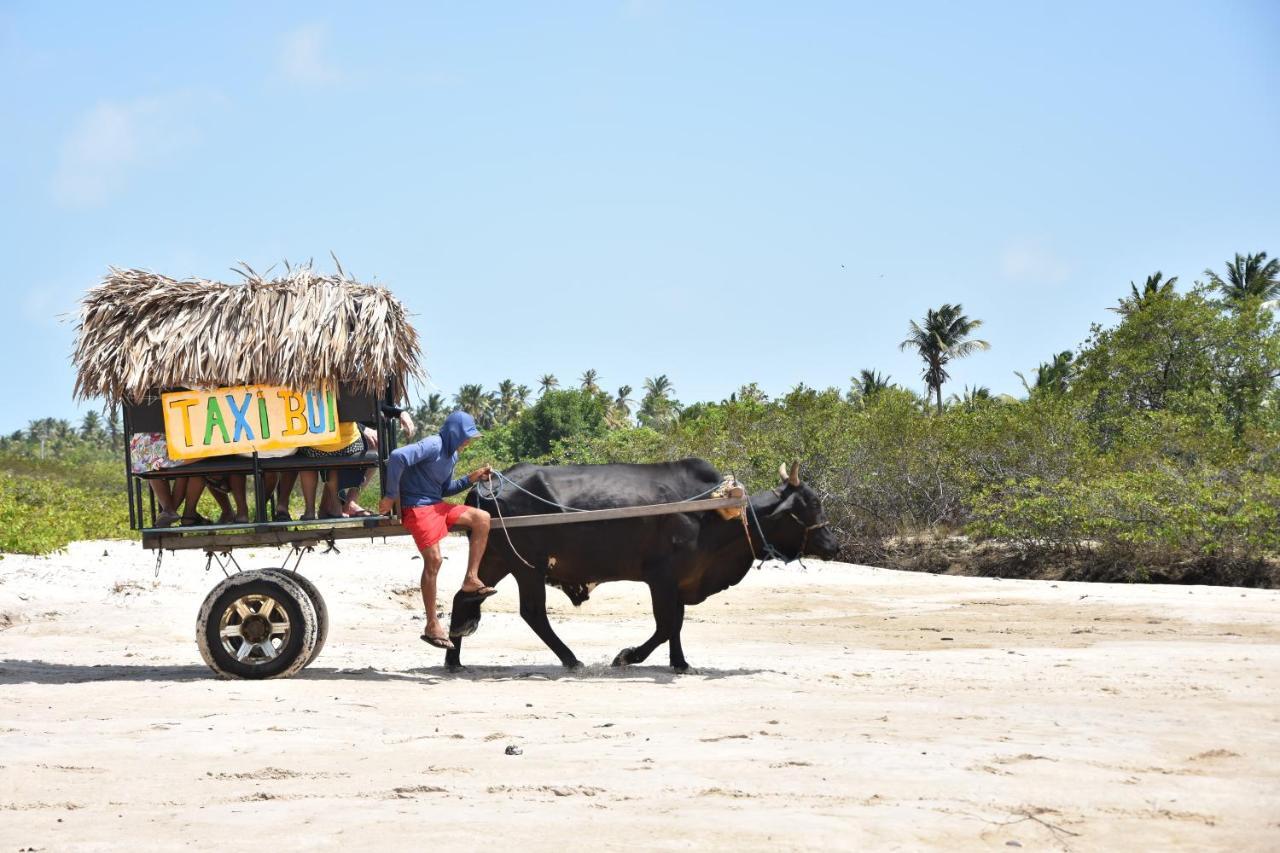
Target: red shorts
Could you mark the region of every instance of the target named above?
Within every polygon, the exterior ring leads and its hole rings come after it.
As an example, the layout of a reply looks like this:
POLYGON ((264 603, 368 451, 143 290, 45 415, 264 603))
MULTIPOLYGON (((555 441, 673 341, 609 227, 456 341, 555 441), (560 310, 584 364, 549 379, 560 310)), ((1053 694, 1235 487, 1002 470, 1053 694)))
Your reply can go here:
POLYGON ((403 525, 411 534, 417 547, 421 550, 436 544, 443 539, 469 507, 461 504, 451 504, 442 502, 425 506, 404 508, 402 512, 403 525))

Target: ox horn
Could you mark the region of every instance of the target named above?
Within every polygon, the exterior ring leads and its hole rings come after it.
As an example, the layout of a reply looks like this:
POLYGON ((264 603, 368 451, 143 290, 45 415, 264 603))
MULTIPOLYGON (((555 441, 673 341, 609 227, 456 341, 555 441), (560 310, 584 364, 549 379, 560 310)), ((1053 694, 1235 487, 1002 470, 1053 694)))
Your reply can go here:
POLYGON ((792 465, 788 474, 787 479, 790 485, 794 487, 800 485, 799 471, 800 463, 797 459, 792 465))
POLYGON ((786 464, 782 463, 779 467, 778 471, 780 482, 786 484, 789 480, 789 476, 786 464))

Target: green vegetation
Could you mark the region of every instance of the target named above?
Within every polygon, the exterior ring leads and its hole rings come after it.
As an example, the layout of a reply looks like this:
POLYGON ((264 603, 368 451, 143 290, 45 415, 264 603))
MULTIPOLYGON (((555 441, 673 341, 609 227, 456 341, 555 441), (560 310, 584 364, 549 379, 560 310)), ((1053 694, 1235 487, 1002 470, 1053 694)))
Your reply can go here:
MULTIPOLYGON (((423 434, 432 431, 453 407, 468 408, 487 428, 484 436, 468 448, 460 467, 533 461, 552 463, 641 462, 701 456, 757 490, 773 485, 779 462, 800 458, 804 476, 822 495, 847 559, 942 570, 956 564, 954 543, 999 554, 972 570, 1033 576, 1042 567, 1058 567, 1058 575, 1091 579, 1193 579, 1204 582, 1276 583, 1280 533, 1280 332, 1274 312, 1280 265, 1261 254, 1236 257, 1226 271, 1179 293, 1176 280, 1156 273, 1122 291, 1110 326, 1095 325, 1076 351, 1055 352, 1021 379, 1027 394, 1020 400, 972 387, 943 399, 942 387, 955 360, 990 346, 971 337, 982 321, 965 316, 959 305, 944 305, 909 325, 903 346, 921 354, 925 393, 904 389, 873 369, 862 369, 846 389, 797 388, 772 401, 751 383, 724 400, 681 406, 668 376, 647 378, 638 402, 627 384, 609 393, 595 369, 585 370, 577 388, 563 388, 551 373, 540 378, 537 392, 507 380, 488 393, 480 385, 464 385, 452 401, 436 393, 413 410, 423 434)), ((110 425, 94 415, 78 431, 61 421, 35 421, 29 430, 1 440, 5 550, 47 550, 75 537, 126 534, 118 452, 100 469, 76 463, 77 454, 102 454, 112 443, 110 425), (46 510, 57 493, 76 494, 71 512, 46 510), (40 447, 63 462, 35 462, 40 447)))
POLYGON ((10 450, 0 455, 0 553, 48 553, 78 539, 128 538, 130 534, 122 461, 92 448, 81 448, 64 459, 32 458, 10 450))

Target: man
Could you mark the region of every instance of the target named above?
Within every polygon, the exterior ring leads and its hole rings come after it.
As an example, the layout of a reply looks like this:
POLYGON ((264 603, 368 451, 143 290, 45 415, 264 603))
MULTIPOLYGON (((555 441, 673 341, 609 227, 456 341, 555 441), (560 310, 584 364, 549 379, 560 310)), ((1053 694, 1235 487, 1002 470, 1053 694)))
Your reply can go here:
POLYGON ((450 649, 454 647, 436 613, 437 577, 442 561, 439 543, 454 526, 461 526, 470 532, 469 560, 461 589, 464 594, 485 598, 496 593, 494 588, 485 586, 479 577, 478 571, 490 531, 490 515, 482 509, 445 503, 442 498, 461 492, 476 482, 489 479, 492 472, 487 465, 461 478, 452 479, 459 451, 480 434, 472 417, 463 411, 456 411, 447 416, 438 434, 395 450, 389 455, 386 492, 379 505, 379 513, 390 515, 399 501, 403 526, 411 533, 423 559, 421 590, 426 612, 427 625, 421 639, 438 648, 450 649))

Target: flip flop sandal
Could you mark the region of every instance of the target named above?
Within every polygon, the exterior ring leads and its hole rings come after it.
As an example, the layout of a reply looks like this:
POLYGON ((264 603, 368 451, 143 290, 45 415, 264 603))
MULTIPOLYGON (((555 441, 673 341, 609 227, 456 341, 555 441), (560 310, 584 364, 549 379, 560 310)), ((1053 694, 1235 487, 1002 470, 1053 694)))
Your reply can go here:
POLYGON ((482 587, 481 589, 472 591, 460 591, 465 600, 483 600, 497 594, 496 588, 490 587, 482 587))
POLYGON ((432 646, 450 651, 456 647, 448 637, 432 637, 424 633, 420 639, 432 646))
POLYGON ((368 510, 363 509, 361 510, 350 514, 346 517, 357 518, 370 517, 374 515, 373 513, 368 510))
POLYGON ((206 526, 211 525, 213 522, 209 519, 198 514, 194 517, 182 515, 179 524, 183 527, 206 526))
POLYGON ((278 522, 291 521, 293 520, 290 514, 287 511, 279 510, 273 514, 272 520, 278 522))
POLYGON ((179 522, 181 517, 176 513, 163 511, 157 515, 155 522, 155 526, 159 528, 168 528, 179 522))

